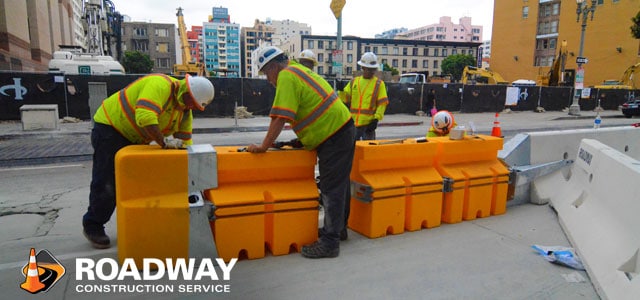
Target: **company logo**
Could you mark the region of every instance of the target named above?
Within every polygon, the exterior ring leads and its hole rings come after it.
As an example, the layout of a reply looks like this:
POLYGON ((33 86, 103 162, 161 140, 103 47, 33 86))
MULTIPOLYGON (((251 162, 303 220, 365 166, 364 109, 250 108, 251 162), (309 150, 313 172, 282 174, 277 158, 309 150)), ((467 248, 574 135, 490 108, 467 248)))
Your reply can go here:
POLYGON ((36 254, 34 248, 31 247, 28 262, 22 269, 22 273, 25 277, 25 281, 19 287, 32 294, 35 294, 43 291, 46 292, 50 289, 62 278, 65 273, 65 268, 51 253, 46 250, 41 250, 36 254))
POLYGON ((27 88, 21 85, 21 78, 13 78, 14 84, 12 85, 5 85, 1 87, 0 88, 0 94, 4 95, 5 96, 10 96, 4 91, 12 89, 15 91, 15 100, 23 100, 23 95, 27 94, 28 91, 27 88))

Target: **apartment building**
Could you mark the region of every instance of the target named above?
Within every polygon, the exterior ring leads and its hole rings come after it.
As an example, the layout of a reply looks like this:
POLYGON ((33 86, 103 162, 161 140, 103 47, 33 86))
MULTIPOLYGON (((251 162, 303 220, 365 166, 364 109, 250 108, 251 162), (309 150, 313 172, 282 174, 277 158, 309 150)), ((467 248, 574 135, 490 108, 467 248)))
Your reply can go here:
POLYGON ((176 62, 176 40, 175 36, 176 28, 174 24, 149 23, 143 22, 124 22, 122 25, 122 47, 123 53, 127 51, 137 51, 149 55, 150 59, 154 62, 154 66, 151 72, 171 74, 173 71, 173 67, 176 62))
POLYGON ((228 13, 228 9, 223 7, 213 7, 213 19, 209 22, 203 23, 202 40, 202 46, 203 60, 206 70, 211 74, 218 77, 241 77, 241 64, 240 24, 230 23, 231 18, 228 13))
POLYGON ((253 27, 242 27, 241 32, 241 42, 242 52, 241 50, 243 65, 242 77, 255 77, 258 75, 256 71, 252 70, 252 57, 251 53, 257 49, 261 45, 265 43, 268 44, 272 44, 272 38, 275 32, 275 29, 267 24, 256 19, 254 23, 253 27))
POLYGON ((439 18, 439 23, 429 25, 413 29, 397 34, 395 39, 402 39, 432 41, 461 42, 482 42, 482 38, 483 26, 477 25, 472 25, 471 21, 471 17, 461 17, 458 24, 453 23, 450 16, 444 16, 439 18))
MULTIPOLYGON (((539 74, 547 74, 557 54, 559 46, 566 39, 568 52, 565 69, 577 69, 576 59, 579 55, 582 29, 582 17, 578 18, 576 1, 546 0, 495 0, 491 52, 491 69, 501 74, 506 80, 527 79, 535 80, 539 74)), ((638 13, 638 2, 629 0, 595 0, 595 14, 587 16, 584 38, 583 56, 589 60, 584 66, 584 86, 590 86, 598 84, 607 79, 619 79, 627 68, 638 62, 638 40, 632 37, 630 30, 632 23, 631 19, 638 13)), ((585 4, 591 6, 592 1, 586 0, 585 4)))

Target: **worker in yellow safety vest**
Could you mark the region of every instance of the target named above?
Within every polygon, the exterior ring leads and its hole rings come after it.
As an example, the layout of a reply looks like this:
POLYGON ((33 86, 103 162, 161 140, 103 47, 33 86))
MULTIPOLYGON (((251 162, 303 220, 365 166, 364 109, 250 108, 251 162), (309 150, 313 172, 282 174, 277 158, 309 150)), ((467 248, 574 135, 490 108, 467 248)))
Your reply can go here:
POLYGON ((151 74, 138 79, 124 88, 105 99, 93 117, 95 124, 92 130, 91 141, 94 150, 92 176, 88 209, 83 218, 83 233, 93 247, 101 249, 110 247, 110 240, 104 230, 104 225, 110 218, 115 208, 115 167, 114 162, 117 151, 126 146, 134 144, 147 144, 153 142, 166 149, 175 149, 192 144, 192 109, 204 110, 205 106, 213 100, 215 94, 213 84, 207 78, 187 76, 181 80, 162 74, 151 74), (175 139, 169 138, 172 134, 175 139))
POLYGON ((441 110, 435 114, 432 118, 431 126, 429 130, 425 136, 428 137, 449 136, 451 129, 456 126, 455 120, 452 114, 445 110, 441 110))
POLYGON ((261 153, 268 150, 280 134, 285 123, 289 123, 302 144, 309 150, 316 150, 320 175, 320 196, 325 212, 324 226, 319 232, 319 240, 311 245, 303 245, 301 252, 303 256, 310 258, 337 257, 339 253, 339 242, 347 238, 346 226, 349 212, 350 190, 350 175, 355 146, 355 128, 348 109, 341 102, 329 83, 316 73, 294 61, 290 61, 280 48, 270 46, 259 49, 257 63, 259 70, 267 76, 267 80, 277 88, 270 113, 271 121, 266 135, 260 145, 252 144, 247 147, 248 152, 261 153))
POLYGON ((300 54, 298 58, 298 62, 311 70, 313 70, 316 65, 317 65, 317 61, 315 57, 315 55, 311 50, 305 49, 300 54))
POLYGON ((350 109, 357 131, 356 136, 356 140, 372 140, 376 139, 375 131, 379 122, 383 119, 386 108, 389 102, 386 87, 384 82, 374 75, 378 68, 377 56, 371 52, 365 52, 358 63, 362 68, 363 72, 362 76, 355 77, 345 86, 341 95, 343 100, 350 109))

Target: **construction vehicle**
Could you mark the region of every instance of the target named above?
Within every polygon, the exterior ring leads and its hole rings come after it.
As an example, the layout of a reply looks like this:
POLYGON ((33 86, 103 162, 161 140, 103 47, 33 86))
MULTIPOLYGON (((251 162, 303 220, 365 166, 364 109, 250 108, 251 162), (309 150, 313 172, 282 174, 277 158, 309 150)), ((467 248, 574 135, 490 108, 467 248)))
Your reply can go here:
MULTIPOLYGON (((83 3, 83 15, 81 19, 83 23, 84 32, 86 36, 87 48, 85 52, 82 46, 76 46, 60 45, 60 50, 53 53, 53 58, 49 63, 49 72, 62 72, 66 74, 95 75, 102 75, 125 74, 124 67, 116 60, 111 55, 111 36, 120 37, 121 16, 115 9, 113 3, 108 0, 88 0, 83 3)), ((118 55, 121 52, 118 45, 118 55)))
POLYGON ((419 72, 405 73, 400 75, 399 83, 427 83, 429 72, 427 71, 423 71, 419 72))
POLYGON ((180 64, 175 64, 173 70, 173 75, 186 75, 186 74, 202 76, 206 74, 204 64, 195 60, 191 55, 191 51, 190 46, 188 42, 185 23, 183 13, 182 14, 183 9, 179 7, 176 14, 178 21, 178 33, 181 41, 182 63, 180 64))
MULTIPOLYGON (((575 70, 571 69, 565 70, 566 61, 568 53, 567 42, 565 39, 561 43, 558 53, 558 55, 555 59, 550 69, 547 73, 543 74, 539 74, 536 81, 537 85, 546 86, 573 86, 573 79, 575 74, 575 70)), ((539 73, 543 73, 541 68, 539 73)))
POLYGON ((509 84, 501 75, 496 72, 485 69, 472 66, 465 66, 461 78, 461 82, 464 84, 475 84, 479 83, 484 84, 490 84, 507 85, 509 84))
POLYGON ((604 80, 603 84, 594 86, 594 88, 601 89, 626 89, 628 90, 635 89, 635 83, 633 79, 634 74, 640 67, 640 63, 636 63, 626 69, 622 76, 620 80, 604 80))

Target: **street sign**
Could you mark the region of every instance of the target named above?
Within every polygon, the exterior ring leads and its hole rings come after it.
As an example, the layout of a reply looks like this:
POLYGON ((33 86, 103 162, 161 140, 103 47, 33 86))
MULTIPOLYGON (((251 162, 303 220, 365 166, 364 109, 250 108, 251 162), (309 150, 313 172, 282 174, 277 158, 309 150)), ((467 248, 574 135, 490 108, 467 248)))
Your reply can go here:
POLYGON ((579 64, 584 64, 588 63, 588 59, 585 57, 577 57, 576 59, 576 63, 579 64))
POLYGON ((346 0, 332 0, 330 7, 337 20, 341 15, 342 10, 346 3, 346 0))

